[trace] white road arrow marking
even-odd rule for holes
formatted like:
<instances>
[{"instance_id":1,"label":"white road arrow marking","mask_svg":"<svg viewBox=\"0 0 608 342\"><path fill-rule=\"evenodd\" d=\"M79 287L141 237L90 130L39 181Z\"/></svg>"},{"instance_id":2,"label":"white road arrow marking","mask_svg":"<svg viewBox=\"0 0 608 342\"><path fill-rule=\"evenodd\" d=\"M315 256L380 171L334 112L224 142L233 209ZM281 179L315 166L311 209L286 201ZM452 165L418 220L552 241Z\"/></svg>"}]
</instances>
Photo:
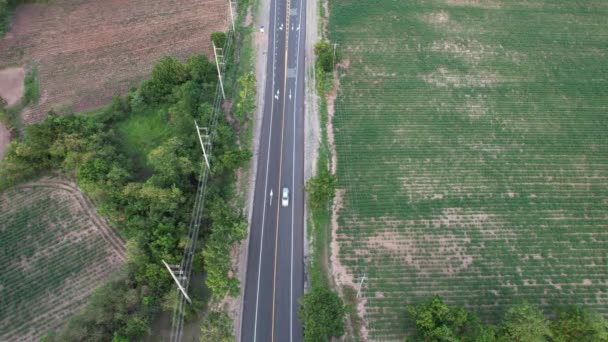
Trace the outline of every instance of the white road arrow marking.
<instances>
[{"instance_id":1,"label":"white road arrow marking","mask_svg":"<svg viewBox=\"0 0 608 342\"><path fill-rule=\"evenodd\" d=\"M270 206L272 205L273 191L271 188L269 195L270 197L269 207Z\"/></svg>"},{"instance_id":2,"label":"white road arrow marking","mask_svg":"<svg viewBox=\"0 0 608 342\"><path fill-rule=\"evenodd\" d=\"M277 101L279 98L280 91L278 89L274 97Z\"/></svg>"},{"instance_id":3,"label":"white road arrow marking","mask_svg":"<svg viewBox=\"0 0 608 342\"><path fill-rule=\"evenodd\" d=\"M290 87L289 97L290 101L292 97L291 91L291 88Z\"/></svg>"}]
</instances>

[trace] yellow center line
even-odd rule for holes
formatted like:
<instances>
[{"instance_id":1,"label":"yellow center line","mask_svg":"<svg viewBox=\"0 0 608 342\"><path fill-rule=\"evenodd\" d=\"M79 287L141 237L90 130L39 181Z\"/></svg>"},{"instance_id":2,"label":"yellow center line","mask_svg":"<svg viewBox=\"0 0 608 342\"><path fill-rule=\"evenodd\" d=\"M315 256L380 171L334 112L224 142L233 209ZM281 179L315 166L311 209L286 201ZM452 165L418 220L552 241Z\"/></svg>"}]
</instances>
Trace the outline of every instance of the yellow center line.
<instances>
[{"instance_id":1,"label":"yellow center line","mask_svg":"<svg viewBox=\"0 0 608 342\"><path fill-rule=\"evenodd\" d=\"M281 128L280 160L279 167L279 186L280 192L278 193L282 196L281 180L282 174L282 164L284 132L284 123L286 103L285 97L286 91L288 56L289 29L290 9L290 0L287 0L286 5L285 45L285 55L284 78L283 107L282 111ZM272 325L271 340L274 342L275 322L275 313L276 291L277 258L278 254L278 243L279 215L281 204L278 204L277 209L275 235L275 245L274 268L273 290L272 311ZM276 29L276 23L275 25L275 31Z\"/></svg>"}]
</instances>

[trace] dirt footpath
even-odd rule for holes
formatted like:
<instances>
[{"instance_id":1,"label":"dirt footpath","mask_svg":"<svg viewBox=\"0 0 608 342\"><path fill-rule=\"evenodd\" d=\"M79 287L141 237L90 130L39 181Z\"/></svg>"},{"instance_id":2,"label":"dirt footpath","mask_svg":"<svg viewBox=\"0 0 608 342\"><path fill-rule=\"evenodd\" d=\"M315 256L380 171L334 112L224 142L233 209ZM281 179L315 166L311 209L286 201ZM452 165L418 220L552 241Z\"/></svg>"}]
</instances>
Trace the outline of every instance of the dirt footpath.
<instances>
[{"instance_id":1,"label":"dirt footpath","mask_svg":"<svg viewBox=\"0 0 608 342\"><path fill-rule=\"evenodd\" d=\"M10 142L10 134L9 130L5 127L3 123L0 122L0 163L4 155L5 151L8 146Z\"/></svg>"},{"instance_id":2,"label":"dirt footpath","mask_svg":"<svg viewBox=\"0 0 608 342\"><path fill-rule=\"evenodd\" d=\"M8 107L18 104L22 97L24 92L24 82L25 72L24 68L20 67L14 67L0 70L0 96L6 103Z\"/></svg>"}]
</instances>

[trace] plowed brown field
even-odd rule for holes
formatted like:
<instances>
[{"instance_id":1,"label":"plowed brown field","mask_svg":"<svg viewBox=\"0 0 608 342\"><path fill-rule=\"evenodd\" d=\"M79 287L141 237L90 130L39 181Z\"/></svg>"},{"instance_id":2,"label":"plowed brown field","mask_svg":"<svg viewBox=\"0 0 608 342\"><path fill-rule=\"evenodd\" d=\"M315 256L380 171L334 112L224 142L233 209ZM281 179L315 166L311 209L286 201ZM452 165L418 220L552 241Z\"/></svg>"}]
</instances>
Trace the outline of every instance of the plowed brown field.
<instances>
[{"instance_id":1,"label":"plowed brown field","mask_svg":"<svg viewBox=\"0 0 608 342\"><path fill-rule=\"evenodd\" d=\"M183 59L194 53L212 54L210 36L212 32L226 30L228 23L228 2L224 0L112 0L104 1L82 0L56 0L48 4L31 4L19 6L15 14L11 29L0 42L0 68L34 63L38 65L42 93L38 104L25 109L23 115L24 123L41 121L49 110L68 107L75 111L87 110L107 104L115 94L124 94L148 74L151 68L162 56L170 55Z\"/></svg>"}]
</instances>

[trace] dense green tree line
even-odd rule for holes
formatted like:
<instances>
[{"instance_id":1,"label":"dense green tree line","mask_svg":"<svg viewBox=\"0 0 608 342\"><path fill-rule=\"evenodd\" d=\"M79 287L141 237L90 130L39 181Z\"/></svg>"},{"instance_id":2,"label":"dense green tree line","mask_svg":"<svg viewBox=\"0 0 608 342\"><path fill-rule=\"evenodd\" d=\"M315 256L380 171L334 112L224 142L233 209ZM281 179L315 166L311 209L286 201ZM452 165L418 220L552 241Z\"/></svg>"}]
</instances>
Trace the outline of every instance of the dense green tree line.
<instances>
[{"instance_id":1,"label":"dense green tree line","mask_svg":"<svg viewBox=\"0 0 608 342\"><path fill-rule=\"evenodd\" d=\"M556 308L553 313L553 319L547 319L541 310L525 302L511 307L507 309L501 322L497 325L486 325L475 315L462 308L448 307L440 297L434 297L426 302L407 308L408 316L411 320L415 333L411 339L413 341L454 341L489 342L494 341L527 342L563 342L567 341L592 342L608 341L608 321L598 314L586 308L572 306Z\"/></svg>"},{"instance_id":2,"label":"dense green tree line","mask_svg":"<svg viewBox=\"0 0 608 342\"><path fill-rule=\"evenodd\" d=\"M0 167L0 187L6 187L49 170L58 170L75 179L83 191L95 201L97 208L128 241L129 260L120 276L97 290L87 307L60 331L48 337L50 341L81 341L136 340L147 333L152 316L160 310L163 299L173 288L172 281L161 263L161 258L171 263L179 263L183 250L202 159L193 124L195 119L204 125L213 115L210 103L213 99L217 79L214 65L203 56L192 56L185 64L167 56L153 68L151 77L123 98L117 97L109 107L93 115L75 115L59 116L52 113L43 122L27 127L22 138L11 143ZM196 263L205 265L209 287L219 295L238 293L238 280L229 277L230 246L245 235L246 225L241 213L229 204L235 169L251 156L251 152L239 150L231 126L220 116L217 126L214 143L211 175L207 190L207 200L200 241L204 245ZM123 121L165 109L165 123L170 133L143 156L131 153L118 127Z\"/></svg>"}]
</instances>

